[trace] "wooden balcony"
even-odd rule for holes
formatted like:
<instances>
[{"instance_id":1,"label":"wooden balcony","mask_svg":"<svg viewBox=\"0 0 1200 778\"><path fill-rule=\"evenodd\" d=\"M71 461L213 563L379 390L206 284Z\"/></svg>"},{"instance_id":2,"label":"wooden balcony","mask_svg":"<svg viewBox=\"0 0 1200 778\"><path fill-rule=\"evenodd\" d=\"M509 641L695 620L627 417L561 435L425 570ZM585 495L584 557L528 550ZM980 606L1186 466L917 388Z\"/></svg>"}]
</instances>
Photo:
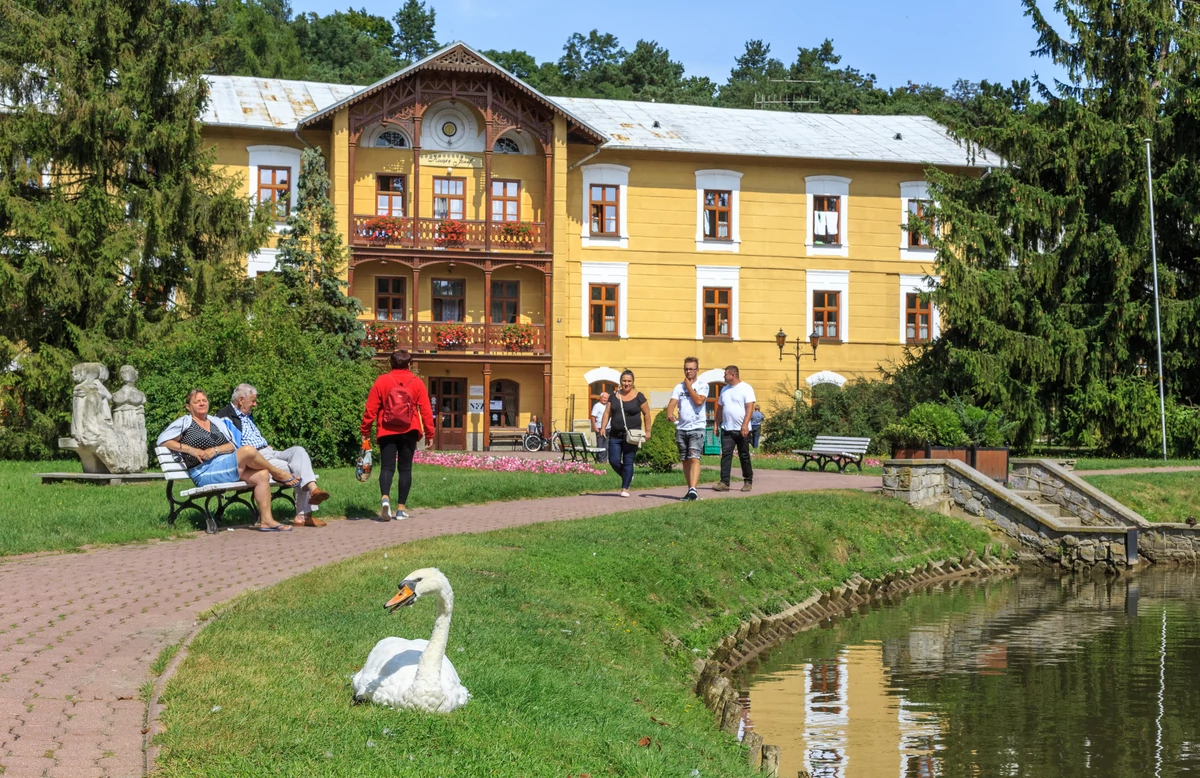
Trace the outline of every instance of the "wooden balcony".
<instances>
[{"instance_id":1,"label":"wooden balcony","mask_svg":"<svg viewBox=\"0 0 1200 778\"><path fill-rule=\"evenodd\" d=\"M354 247L376 248L426 249L455 251L478 251L546 253L548 240L544 222L492 222L477 220L448 220L440 219L385 217L354 215L351 222L350 245Z\"/></svg>"},{"instance_id":2,"label":"wooden balcony","mask_svg":"<svg viewBox=\"0 0 1200 778\"><path fill-rule=\"evenodd\" d=\"M537 324L519 325L519 330L510 329L513 325L497 324L394 321L371 321L366 323L368 332L365 344L374 348L380 354L406 349L415 353L434 353L499 355L548 355L549 348L545 333L545 325Z\"/></svg>"}]
</instances>

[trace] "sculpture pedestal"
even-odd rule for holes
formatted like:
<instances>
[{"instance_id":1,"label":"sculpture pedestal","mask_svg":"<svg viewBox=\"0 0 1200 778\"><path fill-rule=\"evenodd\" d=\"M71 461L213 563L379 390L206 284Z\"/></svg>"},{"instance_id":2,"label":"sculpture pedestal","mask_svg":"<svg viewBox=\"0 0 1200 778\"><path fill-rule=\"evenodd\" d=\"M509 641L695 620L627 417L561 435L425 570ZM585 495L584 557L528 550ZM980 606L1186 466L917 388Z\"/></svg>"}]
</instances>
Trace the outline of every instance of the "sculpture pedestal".
<instances>
[{"instance_id":1,"label":"sculpture pedestal","mask_svg":"<svg viewBox=\"0 0 1200 778\"><path fill-rule=\"evenodd\" d=\"M58 438L58 445L60 449L75 451L80 456L84 474L110 474L110 470L98 457L92 447L79 444L74 437Z\"/></svg>"}]
</instances>

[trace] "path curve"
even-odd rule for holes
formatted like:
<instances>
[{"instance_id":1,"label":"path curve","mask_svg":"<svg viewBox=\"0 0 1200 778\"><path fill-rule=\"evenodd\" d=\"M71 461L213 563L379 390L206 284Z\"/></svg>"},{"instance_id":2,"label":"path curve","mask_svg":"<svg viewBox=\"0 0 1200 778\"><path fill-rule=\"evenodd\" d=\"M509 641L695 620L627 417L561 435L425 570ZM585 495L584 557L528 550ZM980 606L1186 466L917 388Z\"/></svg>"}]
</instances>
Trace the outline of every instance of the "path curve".
<instances>
[{"instance_id":1,"label":"path curve","mask_svg":"<svg viewBox=\"0 0 1200 778\"><path fill-rule=\"evenodd\" d=\"M239 530L175 541L99 549L80 554L45 555L0 561L0 721L9 721L0 737L0 765L6 778L134 778L154 765L155 749L143 749L145 729L154 730L139 690L150 678L149 667L163 649L196 633L199 614L246 591L265 587L311 569L383 547L444 534L475 533L541 522L575 519L668 504L683 495L682 487L636 490L630 500L606 493L417 511L408 521L381 523L368 520L338 520L321 529L301 528L289 533L271 534ZM752 494L836 488L880 489L880 477L759 470ZM701 486L701 497L726 499L744 496L738 491L721 494Z\"/></svg>"}]
</instances>

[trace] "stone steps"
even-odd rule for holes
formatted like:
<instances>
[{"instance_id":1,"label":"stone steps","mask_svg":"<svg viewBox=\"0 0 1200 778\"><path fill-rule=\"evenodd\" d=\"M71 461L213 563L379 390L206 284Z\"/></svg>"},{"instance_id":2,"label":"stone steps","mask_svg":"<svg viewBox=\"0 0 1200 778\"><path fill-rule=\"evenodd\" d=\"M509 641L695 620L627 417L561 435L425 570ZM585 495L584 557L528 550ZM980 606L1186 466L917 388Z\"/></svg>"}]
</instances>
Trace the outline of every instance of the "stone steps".
<instances>
[{"instance_id":1,"label":"stone steps","mask_svg":"<svg viewBox=\"0 0 1200 778\"><path fill-rule=\"evenodd\" d=\"M1010 490L1014 494L1037 506L1038 508L1052 516L1058 518L1064 523L1079 526L1083 525L1081 519L1058 504L1047 501L1039 490Z\"/></svg>"}]
</instances>

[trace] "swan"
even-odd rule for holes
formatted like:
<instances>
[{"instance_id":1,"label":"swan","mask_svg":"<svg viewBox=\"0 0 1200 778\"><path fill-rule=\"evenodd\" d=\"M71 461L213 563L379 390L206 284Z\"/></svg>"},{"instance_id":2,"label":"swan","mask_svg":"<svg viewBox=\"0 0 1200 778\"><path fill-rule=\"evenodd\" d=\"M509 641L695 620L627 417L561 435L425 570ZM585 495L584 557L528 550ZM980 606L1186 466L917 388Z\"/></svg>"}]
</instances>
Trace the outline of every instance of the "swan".
<instances>
[{"instance_id":1,"label":"swan","mask_svg":"<svg viewBox=\"0 0 1200 778\"><path fill-rule=\"evenodd\" d=\"M390 612L410 605L422 596L430 594L436 596L437 610L430 640L387 637L378 642L370 653L364 666L351 679L356 701L370 700L389 707L440 713L448 713L466 704L472 695L462 684L452 663L445 655L453 605L453 593L449 582L441 572L433 567L412 571L400 584L398 593L383 606Z\"/></svg>"}]
</instances>

